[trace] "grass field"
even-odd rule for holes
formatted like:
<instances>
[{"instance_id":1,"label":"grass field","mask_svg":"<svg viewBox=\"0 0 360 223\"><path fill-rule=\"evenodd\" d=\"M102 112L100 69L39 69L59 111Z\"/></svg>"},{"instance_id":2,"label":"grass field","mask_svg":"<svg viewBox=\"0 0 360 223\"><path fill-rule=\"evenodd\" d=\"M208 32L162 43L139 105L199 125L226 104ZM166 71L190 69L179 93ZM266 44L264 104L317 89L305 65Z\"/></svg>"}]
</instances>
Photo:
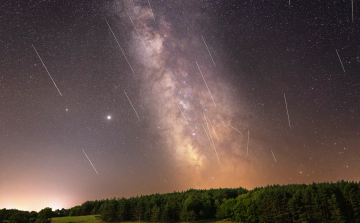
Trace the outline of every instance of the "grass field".
<instances>
[{"instance_id":1,"label":"grass field","mask_svg":"<svg viewBox=\"0 0 360 223\"><path fill-rule=\"evenodd\" d=\"M89 216L84 216L66 217L60 217L52 218L52 219L51 223L70 223L68 222L75 223L83 223L87 222L92 223L103 223L103 222L99 217L100 216L98 215L87 215ZM229 222L231 221L222 220L224 221L209 220L205 220L207 221L197 221L197 223L214 223ZM132 222L121 222L124 223L135 223L139 221L134 221ZM143 223L147 223L148 222L140 221ZM185 223L183 222L177 222L180 223ZM99 216L98 217L96 217L95 216ZM153 222L152 222L150 223L155 223Z\"/></svg>"},{"instance_id":2,"label":"grass field","mask_svg":"<svg viewBox=\"0 0 360 223\"><path fill-rule=\"evenodd\" d=\"M52 218L52 219L51 223L70 223L68 222L75 223L83 223L87 222L92 223L100 223L104 222L99 218L94 216L100 216L98 215L89 215L87 216L83 216L65 217L60 217Z\"/></svg>"}]
</instances>

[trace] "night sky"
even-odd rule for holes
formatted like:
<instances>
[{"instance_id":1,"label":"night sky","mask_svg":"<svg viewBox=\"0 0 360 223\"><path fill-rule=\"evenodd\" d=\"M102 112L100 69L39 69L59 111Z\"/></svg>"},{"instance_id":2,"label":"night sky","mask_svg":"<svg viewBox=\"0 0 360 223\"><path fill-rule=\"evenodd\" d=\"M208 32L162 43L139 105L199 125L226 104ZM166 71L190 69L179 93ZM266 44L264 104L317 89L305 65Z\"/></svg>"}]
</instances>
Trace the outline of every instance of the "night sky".
<instances>
[{"instance_id":1,"label":"night sky","mask_svg":"<svg viewBox=\"0 0 360 223\"><path fill-rule=\"evenodd\" d=\"M360 38L359 26L360 1L353 1L353 19L351 0L291 0L193 1L189 0L59 1L51 0L14 1L6 0L0 6L0 208L40 211L43 207L69 208L89 200L123 197L196 189L243 187L249 189L274 184L306 183L343 180L360 181L360 131L359 102Z\"/></svg>"}]
</instances>

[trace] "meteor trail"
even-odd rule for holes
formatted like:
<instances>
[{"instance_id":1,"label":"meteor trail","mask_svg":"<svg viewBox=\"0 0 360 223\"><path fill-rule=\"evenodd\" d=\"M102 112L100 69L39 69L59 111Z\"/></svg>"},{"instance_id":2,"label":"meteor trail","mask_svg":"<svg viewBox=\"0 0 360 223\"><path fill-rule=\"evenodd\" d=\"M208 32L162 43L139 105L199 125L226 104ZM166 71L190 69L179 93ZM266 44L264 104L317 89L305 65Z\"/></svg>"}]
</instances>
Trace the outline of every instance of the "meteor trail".
<instances>
[{"instance_id":1,"label":"meteor trail","mask_svg":"<svg viewBox=\"0 0 360 223\"><path fill-rule=\"evenodd\" d=\"M175 101L179 109L185 120L188 126L188 122L185 116L180 108L179 104L178 103L176 99Z\"/></svg>"},{"instance_id":2,"label":"meteor trail","mask_svg":"<svg viewBox=\"0 0 360 223\"><path fill-rule=\"evenodd\" d=\"M140 38L145 48L146 49L147 49L143 40L141 36L138 31L138 30L133 22L133 21L128 13L127 9L126 11L132 23Z\"/></svg>"},{"instance_id":3,"label":"meteor trail","mask_svg":"<svg viewBox=\"0 0 360 223\"><path fill-rule=\"evenodd\" d=\"M211 133L208 123L204 112L205 121L206 121L209 132L212 142L214 149L216 153L217 158L220 165L220 162L217 152L213 139Z\"/></svg>"},{"instance_id":4,"label":"meteor trail","mask_svg":"<svg viewBox=\"0 0 360 223\"><path fill-rule=\"evenodd\" d=\"M353 9L353 0L351 1L352 3L352 22L354 22L354 18Z\"/></svg>"},{"instance_id":5,"label":"meteor trail","mask_svg":"<svg viewBox=\"0 0 360 223\"><path fill-rule=\"evenodd\" d=\"M34 46L33 44L32 46L34 49L36 53L43 65L46 71L50 77L55 86L59 93L61 97L62 95L60 91L52 77L46 67L37 51Z\"/></svg>"},{"instance_id":6,"label":"meteor trail","mask_svg":"<svg viewBox=\"0 0 360 223\"><path fill-rule=\"evenodd\" d=\"M337 54L341 64L344 71L345 74L345 70L340 57L338 52L336 48L336 50Z\"/></svg>"},{"instance_id":7,"label":"meteor trail","mask_svg":"<svg viewBox=\"0 0 360 223\"><path fill-rule=\"evenodd\" d=\"M241 132L229 124L228 125L241 134L243 134Z\"/></svg>"},{"instance_id":8,"label":"meteor trail","mask_svg":"<svg viewBox=\"0 0 360 223\"><path fill-rule=\"evenodd\" d=\"M220 141L215 130L210 121L210 120L209 118L209 122L214 132L216 137L217 137L218 141Z\"/></svg>"},{"instance_id":9,"label":"meteor trail","mask_svg":"<svg viewBox=\"0 0 360 223\"><path fill-rule=\"evenodd\" d=\"M201 36L206 47L213 62L214 66L216 66L211 54L205 41L203 37L204 36Z\"/></svg>"},{"instance_id":10,"label":"meteor trail","mask_svg":"<svg viewBox=\"0 0 360 223\"><path fill-rule=\"evenodd\" d=\"M155 23L155 19L154 14L151 7L150 2L149 0L148 1L148 2L151 12L153 16L154 21Z\"/></svg>"},{"instance_id":11,"label":"meteor trail","mask_svg":"<svg viewBox=\"0 0 360 223\"><path fill-rule=\"evenodd\" d=\"M249 138L249 129L248 131L248 135L247 148L247 154L248 156L248 152Z\"/></svg>"},{"instance_id":12,"label":"meteor trail","mask_svg":"<svg viewBox=\"0 0 360 223\"><path fill-rule=\"evenodd\" d=\"M209 137L205 128L203 124L202 125L207 136L210 143L211 145L212 143Z\"/></svg>"},{"instance_id":13,"label":"meteor trail","mask_svg":"<svg viewBox=\"0 0 360 223\"><path fill-rule=\"evenodd\" d=\"M135 113L139 120L140 122L140 119L135 109L128 96L125 90L124 91L124 92L132 107Z\"/></svg>"},{"instance_id":14,"label":"meteor trail","mask_svg":"<svg viewBox=\"0 0 360 223\"><path fill-rule=\"evenodd\" d=\"M285 94L284 92L284 96L286 107L287 113L289 125L289 127L291 127L290 122L288 110L287 105Z\"/></svg>"},{"instance_id":15,"label":"meteor trail","mask_svg":"<svg viewBox=\"0 0 360 223\"><path fill-rule=\"evenodd\" d=\"M273 157L276 163L276 159L272 150L271 150Z\"/></svg>"},{"instance_id":16,"label":"meteor trail","mask_svg":"<svg viewBox=\"0 0 360 223\"><path fill-rule=\"evenodd\" d=\"M135 74L133 69L128 60L124 52L117 39L109 24L107 20L105 19L106 22L108 26L116 41L127 62L130 67L130 70L131 68L133 74Z\"/></svg>"},{"instance_id":17,"label":"meteor trail","mask_svg":"<svg viewBox=\"0 0 360 223\"><path fill-rule=\"evenodd\" d=\"M205 83L211 97L215 106L216 106L216 105L214 101L213 97L211 93L205 80L203 75L197 62L196 63L198 68Z\"/></svg>"},{"instance_id":18,"label":"meteor trail","mask_svg":"<svg viewBox=\"0 0 360 223\"><path fill-rule=\"evenodd\" d=\"M210 129L206 118L205 113L204 114L205 120L207 125L207 129L208 129L211 141L214 146L215 146L214 143Z\"/></svg>"},{"instance_id":19,"label":"meteor trail","mask_svg":"<svg viewBox=\"0 0 360 223\"><path fill-rule=\"evenodd\" d=\"M87 155L83 149L82 149L87 158L91 164L97 174L98 174L97 170L95 168Z\"/></svg>"}]
</instances>

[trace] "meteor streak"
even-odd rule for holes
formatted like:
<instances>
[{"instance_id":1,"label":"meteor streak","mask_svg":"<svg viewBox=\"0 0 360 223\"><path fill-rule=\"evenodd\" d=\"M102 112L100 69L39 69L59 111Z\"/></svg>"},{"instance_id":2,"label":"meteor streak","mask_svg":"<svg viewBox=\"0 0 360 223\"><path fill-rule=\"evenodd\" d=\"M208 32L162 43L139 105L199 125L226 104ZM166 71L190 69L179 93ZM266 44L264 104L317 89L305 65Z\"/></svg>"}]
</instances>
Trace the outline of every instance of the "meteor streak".
<instances>
[{"instance_id":1,"label":"meteor streak","mask_svg":"<svg viewBox=\"0 0 360 223\"><path fill-rule=\"evenodd\" d=\"M213 97L211 93L205 80L203 75L197 62L196 63L198 68L204 81L207 88L212 99L215 106L216 108L216 105L214 101Z\"/></svg>"},{"instance_id":2,"label":"meteor streak","mask_svg":"<svg viewBox=\"0 0 360 223\"><path fill-rule=\"evenodd\" d=\"M207 125L207 129L208 129L211 141L214 146L214 143L211 132L210 133L210 129L206 118L205 113L204 114L205 120Z\"/></svg>"},{"instance_id":3,"label":"meteor streak","mask_svg":"<svg viewBox=\"0 0 360 223\"><path fill-rule=\"evenodd\" d=\"M271 150L273 157L276 163L276 159L272 150Z\"/></svg>"},{"instance_id":4,"label":"meteor streak","mask_svg":"<svg viewBox=\"0 0 360 223\"><path fill-rule=\"evenodd\" d=\"M83 149L82 149L87 158L91 164L97 174L98 174L97 170L95 168L87 155Z\"/></svg>"},{"instance_id":5,"label":"meteor streak","mask_svg":"<svg viewBox=\"0 0 360 223\"><path fill-rule=\"evenodd\" d=\"M344 71L345 74L345 70L340 57L338 52L336 48L336 50L337 54L340 61L342 67Z\"/></svg>"},{"instance_id":6,"label":"meteor streak","mask_svg":"<svg viewBox=\"0 0 360 223\"><path fill-rule=\"evenodd\" d=\"M176 99L175 101L179 109L185 120L188 126L188 122L186 118L179 105Z\"/></svg>"},{"instance_id":7,"label":"meteor streak","mask_svg":"<svg viewBox=\"0 0 360 223\"><path fill-rule=\"evenodd\" d=\"M43 65L46 71L50 77L55 86L59 93L61 97L62 95L60 91L52 77L46 67L37 51L34 46L33 44L32 46L34 49L36 53Z\"/></svg>"},{"instance_id":8,"label":"meteor streak","mask_svg":"<svg viewBox=\"0 0 360 223\"><path fill-rule=\"evenodd\" d=\"M212 142L212 143L214 147L214 151L215 149L216 154L219 164L220 164L219 158L217 152L214 142L212 137L208 123L204 112L204 117L208 128L209 132Z\"/></svg>"},{"instance_id":9,"label":"meteor streak","mask_svg":"<svg viewBox=\"0 0 360 223\"><path fill-rule=\"evenodd\" d=\"M150 2L149 0L148 1L148 2L151 12L153 16L154 21L155 23L155 19L154 14L151 7Z\"/></svg>"},{"instance_id":10,"label":"meteor streak","mask_svg":"<svg viewBox=\"0 0 360 223\"><path fill-rule=\"evenodd\" d=\"M204 36L201 36L206 47L213 62L214 66L216 66L211 54L205 41L203 37Z\"/></svg>"},{"instance_id":11,"label":"meteor streak","mask_svg":"<svg viewBox=\"0 0 360 223\"><path fill-rule=\"evenodd\" d=\"M247 148L247 154L248 156L248 152L249 138L249 129L248 131L248 135Z\"/></svg>"},{"instance_id":12,"label":"meteor streak","mask_svg":"<svg viewBox=\"0 0 360 223\"><path fill-rule=\"evenodd\" d=\"M205 128L203 124L202 125L207 136L210 143L211 145L212 143L209 137Z\"/></svg>"},{"instance_id":13,"label":"meteor streak","mask_svg":"<svg viewBox=\"0 0 360 223\"><path fill-rule=\"evenodd\" d=\"M354 18L353 9L353 0L351 1L352 3L352 22L354 22Z\"/></svg>"},{"instance_id":14,"label":"meteor streak","mask_svg":"<svg viewBox=\"0 0 360 223\"><path fill-rule=\"evenodd\" d=\"M133 22L133 21L130 16L127 10L126 11L132 23L140 38L145 48L146 49L147 49L143 40L141 36L138 31L138 30Z\"/></svg>"},{"instance_id":15,"label":"meteor streak","mask_svg":"<svg viewBox=\"0 0 360 223\"><path fill-rule=\"evenodd\" d=\"M289 125L289 127L291 127L290 122L288 110L287 105L285 94L284 92L284 96L286 107L287 113Z\"/></svg>"},{"instance_id":16,"label":"meteor streak","mask_svg":"<svg viewBox=\"0 0 360 223\"><path fill-rule=\"evenodd\" d=\"M215 130L210 121L210 120L209 118L209 122L214 132L216 137L217 137L218 141L220 141Z\"/></svg>"},{"instance_id":17,"label":"meteor streak","mask_svg":"<svg viewBox=\"0 0 360 223\"><path fill-rule=\"evenodd\" d=\"M241 134L243 134L241 132L229 124L228 125Z\"/></svg>"},{"instance_id":18,"label":"meteor streak","mask_svg":"<svg viewBox=\"0 0 360 223\"><path fill-rule=\"evenodd\" d=\"M124 91L124 92L132 107L135 113L139 120L140 122L140 119L135 109L128 96L125 90Z\"/></svg>"},{"instance_id":19,"label":"meteor streak","mask_svg":"<svg viewBox=\"0 0 360 223\"><path fill-rule=\"evenodd\" d=\"M133 74L135 74L133 69L128 60L124 52L117 39L109 24L107 20L105 19L106 22L108 26L116 41L119 47L125 58L127 62L130 67L131 70Z\"/></svg>"}]
</instances>

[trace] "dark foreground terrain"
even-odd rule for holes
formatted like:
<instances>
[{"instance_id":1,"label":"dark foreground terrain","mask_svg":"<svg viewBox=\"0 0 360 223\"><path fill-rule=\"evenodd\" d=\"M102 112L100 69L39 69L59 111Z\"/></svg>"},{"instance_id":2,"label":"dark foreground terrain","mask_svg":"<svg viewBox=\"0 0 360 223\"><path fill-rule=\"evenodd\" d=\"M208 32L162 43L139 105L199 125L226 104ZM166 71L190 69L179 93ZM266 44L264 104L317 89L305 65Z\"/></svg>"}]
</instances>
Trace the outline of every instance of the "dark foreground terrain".
<instances>
[{"instance_id":1,"label":"dark foreground terrain","mask_svg":"<svg viewBox=\"0 0 360 223\"><path fill-rule=\"evenodd\" d=\"M200 222L207 221L216 222L212 219L245 222L360 222L360 184L356 182L339 181L335 183L323 183L283 185L275 185L247 190L242 188L230 189L191 190L164 194L156 194L127 198L117 198L102 200L88 201L79 206L68 209L57 210L53 211L49 208L45 208L38 213L4 209L0 210L0 222L20 223L25 222L48 223L53 218L53 222L76 222L68 218L58 218L68 216L85 216L75 221L88 222L125 222L129 221L156 222ZM94 215L98 215L97 219Z\"/></svg>"}]
</instances>

